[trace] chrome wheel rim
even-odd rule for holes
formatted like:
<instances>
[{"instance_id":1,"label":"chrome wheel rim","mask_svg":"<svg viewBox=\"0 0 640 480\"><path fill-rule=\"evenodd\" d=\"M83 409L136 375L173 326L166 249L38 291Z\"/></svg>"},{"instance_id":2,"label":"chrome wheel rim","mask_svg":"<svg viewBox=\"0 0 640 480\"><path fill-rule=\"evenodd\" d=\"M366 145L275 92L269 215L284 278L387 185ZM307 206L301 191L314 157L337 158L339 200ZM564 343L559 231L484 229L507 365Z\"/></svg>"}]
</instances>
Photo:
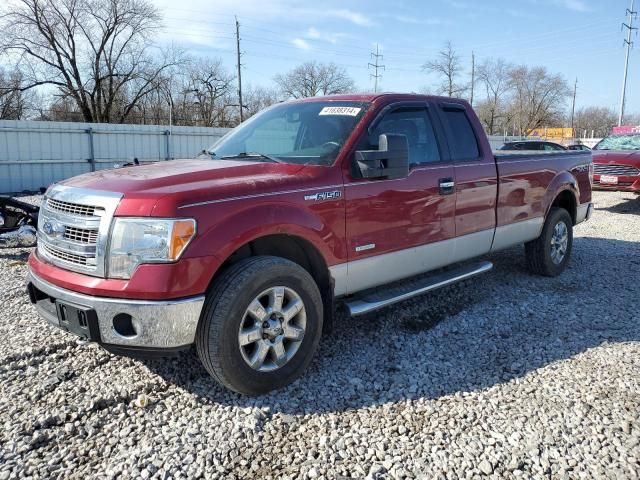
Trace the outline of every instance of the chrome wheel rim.
<instances>
[{"instance_id":1,"label":"chrome wheel rim","mask_svg":"<svg viewBox=\"0 0 640 480\"><path fill-rule=\"evenodd\" d=\"M282 286L275 286L264 291L254 298L245 311L238 333L238 343L243 359L252 369L263 372L274 371L284 366L291 360L298 350L303 340L306 329L306 312L304 304L299 294L290 288Z\"/></svg>"},{"instance_id":2,"label":"chrome wheel rim","mask_svg":"<svg viewBox=\"0 0 640 480\"><path fill-rule=\"evenodd\" d=\"M560 221L555 225L551 240L551 259L554 264L559 265L565 258L568 246L568 228L564 222Z\"/></svg>"}]
</instances>

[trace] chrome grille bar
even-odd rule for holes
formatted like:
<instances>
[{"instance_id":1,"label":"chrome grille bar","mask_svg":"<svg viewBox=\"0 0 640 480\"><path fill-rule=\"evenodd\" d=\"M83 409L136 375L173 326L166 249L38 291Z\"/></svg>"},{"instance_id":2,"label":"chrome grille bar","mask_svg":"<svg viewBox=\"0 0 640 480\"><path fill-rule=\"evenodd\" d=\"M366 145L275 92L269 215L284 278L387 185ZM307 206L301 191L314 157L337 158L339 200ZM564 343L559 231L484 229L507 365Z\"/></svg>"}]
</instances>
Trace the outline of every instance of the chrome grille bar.
<instances>
[{"instance_id":1,"label":"chrome grille bar","mask_svg":"<svg viewBox=\"0 0 640 480\"><path fill-rule=\"evenodd\" d=\"M618 165L594 164L594 173L600 175L604 174L605 175L628 176L635 176L640 175L640 169L632 166L624 165Z\"/></svg>"},{"instance_id":2,"label":"chrome grille bar","mask_svg":"<svg viewBox=\"0 0 640 480\"><path fill-rule=\"evenodd\" d=\"M85 266L90 266L95 265L95 257L89 257L75 254L52 246L44 243L43 248L49 257L58 260L62 262L69 263L76 265Z\"/></svg>"},{"instance_id":3,"label":"chrome grille bar","mask_svg":"<svg viewBox=\"0 0 640 480\"><path fill-rule=\"evenodd\" d=\"M100 207L79 204L57 200L53 198L49 198L47 201L47 207L51 210L78 216L95 216L105 210Z\"/></svg>"},{"instance_id":4,"label":"chrome grille bar","mask_svg":"<svg viewBox=\"0 0 640 480\"><path fill-rule=\"evenodd\" d=\"M98 236L98 229L86 229L70 226L66 226L65 229L64 238L71 241L87 244L96 244Z\"/></svg>"}]
</instances>

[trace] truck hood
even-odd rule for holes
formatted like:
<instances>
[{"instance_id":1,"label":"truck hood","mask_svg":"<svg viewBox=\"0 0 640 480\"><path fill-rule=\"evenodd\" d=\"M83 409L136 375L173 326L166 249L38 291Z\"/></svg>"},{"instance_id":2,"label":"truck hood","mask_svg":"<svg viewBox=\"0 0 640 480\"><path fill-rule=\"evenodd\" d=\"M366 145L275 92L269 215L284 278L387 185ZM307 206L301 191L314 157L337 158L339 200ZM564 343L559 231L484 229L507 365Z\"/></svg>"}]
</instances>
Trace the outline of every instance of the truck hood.
<instances>
[{"instance_id":1,"label":"truck hood","mask_svg":"<svg viewBox=\"0 0 640 480\"><path fill-rule=\"evenodd\" d=\"M598 150L592 150L593 164L616 164L633 166L640 168L640 151L620 151Z\"/></svg>"},{"instance_id":2,"label":"truck hood","mask_svg":"<svg viewBox=\"0 0 640 480\"><path fill-rule=\"evenodd\" d=\"M312 171L315 167L309 167L293 164L281 164L266 162L226 160L194 159L190 160L176 160L100 171L84 174L61 182L62 185L122 193L123 199L115 214L122 215L168 215L182 205L259 193L268 193L285 189L294 184L299 188L309 183L312 175L305 175L302 171Z\"/></svg>"}]
</instances>

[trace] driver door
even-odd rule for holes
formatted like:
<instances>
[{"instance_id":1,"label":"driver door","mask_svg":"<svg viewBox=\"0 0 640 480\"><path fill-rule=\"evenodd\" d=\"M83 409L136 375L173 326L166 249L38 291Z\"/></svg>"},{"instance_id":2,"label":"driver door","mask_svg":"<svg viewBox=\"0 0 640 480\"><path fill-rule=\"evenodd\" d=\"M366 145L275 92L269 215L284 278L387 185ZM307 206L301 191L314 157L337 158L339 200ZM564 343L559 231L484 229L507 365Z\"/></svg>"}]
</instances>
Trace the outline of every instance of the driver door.
<instances>
[{"instance_id":1,"label":"driver door","mask_svg":"<svg viewBox=\"0 0 640 480\"><path fill-rule=\"evenodd\" d=\"M411 102L395 104L383 110L382 116L373 121L373 131L364 133L358 144L357 150L376 150L380 134L399 134L407 136L410 168L408 176L400 179L359 179L353 170L345 182L346 212L346 229L349 260L348 269L348 291L352 292L389 282L448 264L452 256L455 233L455 206L454 167L439 139L443 138L440 126L426 103Z\"/></svg>"}]
</instances>

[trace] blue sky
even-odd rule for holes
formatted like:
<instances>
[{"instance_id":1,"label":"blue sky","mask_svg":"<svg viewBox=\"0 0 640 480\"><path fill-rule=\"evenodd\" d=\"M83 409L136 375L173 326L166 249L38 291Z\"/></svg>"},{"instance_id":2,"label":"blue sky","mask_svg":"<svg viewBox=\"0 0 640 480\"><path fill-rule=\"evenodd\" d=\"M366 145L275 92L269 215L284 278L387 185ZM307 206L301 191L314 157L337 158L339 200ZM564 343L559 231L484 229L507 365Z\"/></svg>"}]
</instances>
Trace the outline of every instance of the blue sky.
<instances>
[{"instance_id":1,"label":"blue sky","mask_svg":"<svg viewBox=\"0 0 640 480\"><path fill-rule=\"evenodd\" d=\"M436 82L419 68L440 49L445 41L451 40L470 71L471 51L475 51L477 62L487 57L500 57L515 63L547 66L550 71L562 74L571 84L578 78L577 106L596 105L618 108L621 88L624 58L622 23L630 3L626 0L531 0L509 1L435 0L413 1L352 0L315 2L288 0L192 0L179 3L174 0L152 0L164 14L166 27L162 37L164 41L177 43L193 54L220 57L231 71L235 66L234 15L238 15L241 26L243 58L243 84L272 85L273 76L307 60L332 61L346 68L361 90L374 90L367 68L369 54L378 42L386 68L380 85L384 91L420 91ZM640 113L640 38L634 37L639 47L631 52L626 111Z\"/></svg>"}]
</instances>

